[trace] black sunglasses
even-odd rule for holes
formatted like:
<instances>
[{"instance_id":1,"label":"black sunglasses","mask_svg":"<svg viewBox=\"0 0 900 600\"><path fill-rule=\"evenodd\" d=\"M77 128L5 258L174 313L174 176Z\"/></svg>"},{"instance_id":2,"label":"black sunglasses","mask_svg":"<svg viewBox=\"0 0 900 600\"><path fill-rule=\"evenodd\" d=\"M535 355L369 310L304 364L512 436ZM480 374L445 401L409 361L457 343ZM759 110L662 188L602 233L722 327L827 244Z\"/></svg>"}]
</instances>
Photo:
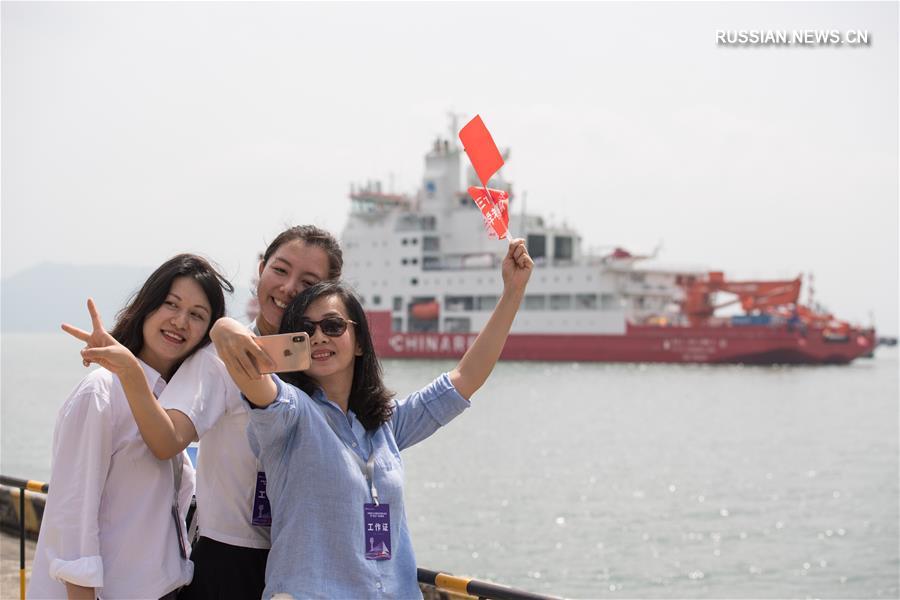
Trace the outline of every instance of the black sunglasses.
<instances>
[{"instance_id":1,"label":"black sunglasses","mask_svg":"<svg viewBox=\"0 0 900 600\"><path fill-rule=\"evenodd\" d=\"M331 337L339 337L344 334L347 328L348 324L358 324L354 321L345 319L338 316L331 316L318 321L314 321L306 318L301 319L298 325L299 331L307 333L311 337L314 335L317 327L321 328L324 335Z\"/></svg>"}]
</instances>

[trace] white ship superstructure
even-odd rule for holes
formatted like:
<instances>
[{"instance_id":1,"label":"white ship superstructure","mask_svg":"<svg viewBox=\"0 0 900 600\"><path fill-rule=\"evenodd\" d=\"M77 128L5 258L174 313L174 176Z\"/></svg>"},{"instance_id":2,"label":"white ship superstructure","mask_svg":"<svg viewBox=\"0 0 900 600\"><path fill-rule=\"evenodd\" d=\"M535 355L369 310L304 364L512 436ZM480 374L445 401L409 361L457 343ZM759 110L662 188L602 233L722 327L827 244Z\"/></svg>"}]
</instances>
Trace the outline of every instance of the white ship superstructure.
<instances>
[{"instance_id":1,"label":"white ship superstructure","mask_svg":"<svg viewBox=\"0 0 900 600\"><path fill-rule=\"evenodd\" d=\"M472 333L482 329L503 288L499 265L506 252L507 242L488 239L480 212L465 190L471 185L479 185L473 170L467 166L465 181L460 180L463 165L469 162L453 138L436 140L427 155L421 187L414 197L384 192L379 182L351 188L351 210L342 240L345 257L344 277L358 290L368 311L390 311L393 333ZM677 303L684 294L676 279L685 272L639 266L643 260L619 249L604 256L583 254L580 233L565 225L548 224L542 217L521 212L510 185L499 174L488 183L490 188L506 190L510 195L510 229L515 237L524 237L536 266L522 307L513 327L514 334L624 334L628 320L639 323L678 310Z\"/></svg>"}]
</instances>

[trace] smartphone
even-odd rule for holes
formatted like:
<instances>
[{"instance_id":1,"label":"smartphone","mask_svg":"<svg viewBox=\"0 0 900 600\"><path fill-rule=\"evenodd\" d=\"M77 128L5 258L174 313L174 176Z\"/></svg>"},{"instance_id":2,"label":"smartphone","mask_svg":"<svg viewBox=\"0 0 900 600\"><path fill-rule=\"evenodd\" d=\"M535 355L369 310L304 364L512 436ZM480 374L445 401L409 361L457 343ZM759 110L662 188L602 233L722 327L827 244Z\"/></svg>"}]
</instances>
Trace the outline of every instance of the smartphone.
<instances>
[{"instance_id":1,"label":"smartphone","mask_svg":"<svg viewBox=\"0 0 900 600\"><path fill-rule=\"evenodd\" d=\"M308 334L301 332L257 337L255 340L258 345L269 357L275 365L275 368L270 370L265 366L260 369L260 373L275 373L307 370L311 364L311 358Z\"/></svg>"}]
</instances>

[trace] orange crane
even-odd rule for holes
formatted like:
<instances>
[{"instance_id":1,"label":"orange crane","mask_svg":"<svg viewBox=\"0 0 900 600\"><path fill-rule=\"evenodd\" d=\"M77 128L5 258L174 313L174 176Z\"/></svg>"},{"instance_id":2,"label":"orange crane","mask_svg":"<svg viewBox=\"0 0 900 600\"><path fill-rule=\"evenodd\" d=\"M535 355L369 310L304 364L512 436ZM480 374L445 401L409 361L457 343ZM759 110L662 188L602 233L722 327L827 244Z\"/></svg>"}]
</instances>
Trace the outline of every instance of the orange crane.
<instances>
[{"instance_id":1,"label":"orange crane","mask_svg":"<svg viewBox=\"0 0 900 600\"><path fill-rule=\"evenodd\" d=\"M798 304L801 286L801 278L783 281L729 281L724 278L724 272L708 272L705 278L687 278L682 282L686 292L682 311L693 325L700 325L712 317L716 310L739 302L745 312L757 311L764 312L773 312L780 307ZM722 291L734 294L738 297L719 304L713 304L714 293Z\"/></svg>"}]
</instances>

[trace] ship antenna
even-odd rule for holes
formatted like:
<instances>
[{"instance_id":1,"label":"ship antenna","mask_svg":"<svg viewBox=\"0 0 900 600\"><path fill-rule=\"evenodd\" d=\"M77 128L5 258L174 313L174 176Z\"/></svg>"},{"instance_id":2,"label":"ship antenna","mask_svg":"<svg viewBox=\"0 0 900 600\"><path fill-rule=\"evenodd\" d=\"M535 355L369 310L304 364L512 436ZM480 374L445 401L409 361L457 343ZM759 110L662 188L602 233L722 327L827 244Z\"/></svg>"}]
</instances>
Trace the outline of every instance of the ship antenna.
<instances>
[{"instance_id":1,"label":"ship antenna","mask_svg":"<svg viewBox=\"0 0 900 600\"><path fill-rule=\"evenodd\" d=\"M458 129L458 115L453 110L446 112L450 120L450 134L449 139L453 140L455 136Z\"/></svg>"},{"instance_id":2,"label":"ship antenna","mask_svg":"<svg viewBox=\"0 0 900 600\"><path fill-rule=\"evenodd\" d=\"M808 283L809 281L808 290L808 303L811 308L815 309L814 298L814 275L811 271L808 275Z\"/></svg>"},{"instance_id":3,"label":"ship antenna","mask_svg":"<svg viewBox=\"0 0 900 600\"><path fill-rule=\"evenodd\" d=\"M465 116L463 113L457 113L451 109L446 113L450 120L450 124L449 133L450 131L449 140L454 144L454 148L457 148L456 142L459 130L459 126L458 125L459 119Z\"/></svg>"}]
</instances>

